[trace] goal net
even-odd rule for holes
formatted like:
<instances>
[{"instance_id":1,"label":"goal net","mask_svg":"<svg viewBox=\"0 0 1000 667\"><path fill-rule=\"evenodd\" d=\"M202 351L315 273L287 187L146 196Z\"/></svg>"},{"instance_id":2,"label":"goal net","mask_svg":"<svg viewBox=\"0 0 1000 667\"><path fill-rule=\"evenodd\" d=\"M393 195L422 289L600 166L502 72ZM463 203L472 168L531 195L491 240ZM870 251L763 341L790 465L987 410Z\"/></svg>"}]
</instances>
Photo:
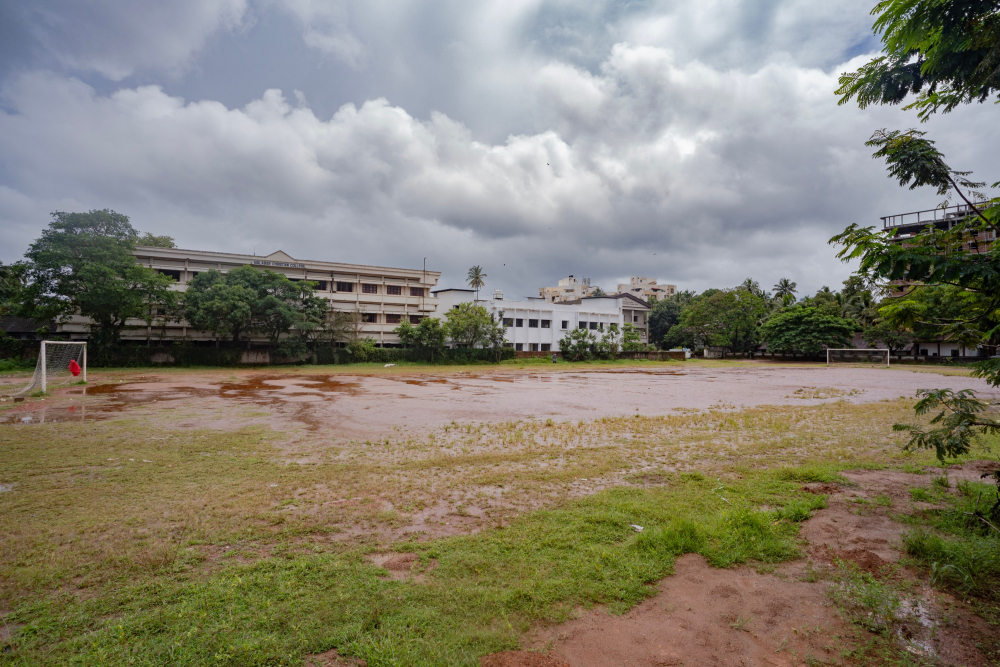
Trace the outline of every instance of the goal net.
<instances>
[{"instance_id":1,"label":"goal net","mask_svg":"<svg viewBox=\"0 0 1000 667\"><path fill-rule=\"evenodd\" d=\"M889 366L890 360L890 351L887 349L863 349L852 348L848 349L827 349L827 364L836 363L875 364Z\"/></svg>"},{"instance_id":2,"label":"goal net","mask_svg":"<svg viewBox=\"0 0 1000 667\"><path fill-rule=\"evenodd\" d=\"M15 396L27 394L36 391L46 392L52 386L64 385L74 381L86 381L87 357L85 342L53 341L42 341L35 369L29 383L25 385L21 382L9 383L9 377L0 388L0 395Z\"/></svg>"}]
</instances>

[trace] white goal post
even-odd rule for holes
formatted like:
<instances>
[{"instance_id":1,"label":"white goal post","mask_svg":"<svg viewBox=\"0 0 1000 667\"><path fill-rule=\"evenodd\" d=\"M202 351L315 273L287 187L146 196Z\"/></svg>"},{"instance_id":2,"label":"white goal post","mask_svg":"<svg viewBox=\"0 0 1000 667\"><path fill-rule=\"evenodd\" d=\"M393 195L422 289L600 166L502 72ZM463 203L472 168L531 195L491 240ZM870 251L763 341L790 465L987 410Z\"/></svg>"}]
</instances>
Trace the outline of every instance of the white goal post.
<instances>
[{"instance_id":1,"label":"white goal post","mask_svg":"<svg viewBox=\"0 0 1000 667\"><path fill-rule=\"evenodd\" d=\"M50 385L66 384L78 377L84 383L87 379L87 343L80 341L65 341L43 340L41 342L39 354L35 369L29 384L12 393L0 391L14 396L26 394L36 389L46 393Z\"/></svg>"},{"instance_id":2,"label":"white goal post","mask_svg":"<svg viewBox=\"0 0 1000 667\"><path fill-rule=\"evenodd\" d=\"M876 357L880 357L878 364L882 363L881 357L884 357L884 363L888 368L890 364L890 350L877 348L827 348L826 353L826 365L829 366L832 358L835 362L839 356L844 361L849 361L843 357L854 357L869 361Z\"/></svg>"}]
</instances>

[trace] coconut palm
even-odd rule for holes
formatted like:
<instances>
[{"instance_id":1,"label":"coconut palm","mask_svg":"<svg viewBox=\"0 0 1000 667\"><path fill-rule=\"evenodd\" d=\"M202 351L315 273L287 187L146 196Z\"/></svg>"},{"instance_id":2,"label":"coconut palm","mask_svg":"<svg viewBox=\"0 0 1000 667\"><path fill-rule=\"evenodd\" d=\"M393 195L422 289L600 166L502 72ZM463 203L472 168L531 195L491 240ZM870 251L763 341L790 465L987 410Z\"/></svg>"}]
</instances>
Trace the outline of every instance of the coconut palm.
<instances>
[{"instance_id":1,"label":"coconut palm","mask_svg":"<svg viewBox=\"0 0 1000 667\"><path fill-rule=\"evenodd\" d=\"M477 265L470 268L467 275L467 281L470 287L476 290L476 301L479 297L479 291L484 285L484 279L489 276L483 272L482 266Z\"/></svg>"},{"instance_id":2,"label":"coconut palm","mask_svg":"<svg viewBox=\"0 0 1000 667\"><path fill-rule=\"evenodd\" d=\"M796 290L797 284L786 278L781 278L774 287L775 292L774 296L781 299L787 295L794 296Z\"/></svg>"}]
</instances>

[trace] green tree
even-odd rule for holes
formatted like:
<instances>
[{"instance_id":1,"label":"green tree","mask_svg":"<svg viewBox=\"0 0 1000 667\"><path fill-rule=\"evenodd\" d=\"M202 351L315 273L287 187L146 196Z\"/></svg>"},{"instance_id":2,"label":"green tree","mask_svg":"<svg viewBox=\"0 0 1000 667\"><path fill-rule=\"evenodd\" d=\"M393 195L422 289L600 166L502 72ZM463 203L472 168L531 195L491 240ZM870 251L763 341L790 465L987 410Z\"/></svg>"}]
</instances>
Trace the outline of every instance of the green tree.
<instances>
[{"instance_id":1,"label":"green tree","mask_svg":"<svg viewBox=\"0 0 1000 667\"><path fill-rule=\"evenodd\" d=\"M914 341L914 335L905 328L894 326L885 320L881 320L865 328L862 332L862 337L866 344L872 347L876 347L881 344L888 348L890 356L895 351L901 350Z\"/></svg>"},{"instance_id":2,"label":"green tree","mask_svg":"<svg viewBox=\"0 0 1000 667\"><path fill-rule=\"evenodd\" d=\"M683 306L680 302L671 297L653 304L649 316L649 324L650 340L659 343L665 343L667 333L680 322Z\"/></svg>"},{"instance_id":3,"label":"green tree","mask_svg":"<svg viewBox=\"0 0 1000 667\"><path fill-rule=\"evenodd\" d=\"M782 299L786 296L794 296L797 290L796 291L797 284L789 279L787 278L781 278L774 286L774 296L779 299Z\"/></svg>"},{"instance_id":4,"label":"green tree","mask_svg":"<svg viewBox=\"0 0 1000 667\"><path fill-rule=\"evenodd\" d=\"M771 352L782 353L800 353L812 356L821 354L828 348L842 348L851 347L855 326L851 321L825 313L817 306L796 306L772 316L761 328L760 334Z\"/></svg>"},{"instance_id":5,"label":"green tree","mask_svg":"<svg viewBox=\"0 0 1000 667\"><path fill-rule=\"evenodd\" d=\"M949 112L961 104L985 101L996 94L1000 98L1000 5L994 0L884 0L876 5L872 12L876 17L874 32L881 35L883 53L855 72L841 74L839 84L840 105L855 98L862 109L873 104L899 104L912 94L917 98L907 108L917 108L923 121L937 111Z\"/></svg>"},{"instance_id":6,"label":"green tree","mask_svg":"<svg viewBox=\"0 0 1000 667\"><path fill-rule=\"evenodd\" d=\"M147 232L137 239L136 245L148 247L175 248L176 246L173 237L165 235L154 235L151 233Z\"/></svg>"},{"instance_id":7,"label":"green tree","mask_svg":"<svg viewBox=\"0 0 1000 667\"><path fill-rule=\"evenodd\" d=\"M484 346L491 350L494 355L496 363L502 362L503 351L506 344L506 328L503 323L504 310L500 310L496 315L490 314L490 322L485 332Z\"/></svg>"},{"instance_id":8,"label":"green tree","mask_svg":"<svg viewBox=\"0 0 1000 667\"><path fill-rule=\"evenodd\" d=\"M235 344L246 334L248 345L252 334L257 333L267 336L272 345L276 345L281 337L302 320L304 314L317 308L313 291L315 284L309 281L291 281L284 275L250 266L241 266L223 274L213 269L195 276L184 295L185 318L196 329L213 332L216 336L228 338Z\"/></svg>"},{"instance_id":9,"label":"green tree","mask_svg":"<svg viewBox=\"0 0 1000 667\"><path fill-rule=\"evenodd\" d=\"M445 326L449 337L457 346L462 347L472 348L485 344L489 336L490 328L495 325L495 320L485 307L468 302L457 305L448 312Z\"/></svg>"},{"instance_id":10,"label":"green tree","mask_svg":"<svg viewBox=\"0 0 1000 667\"><path fill-rule=\"evenodd\" d=\"M576 328L568 331L560 341L560 350L564 359L571 361L589 361L593 356L593 352L597 342L596 336L585 329Z\"/></svg>"},{"instance_id":11,"label":"green tree","mask_svg":"<svg viewBox=\"0 0 1000 667\"><path fill-rule=\"evenodd\" d=\"M484 285L484 279L488 277L483 271L482 267L478 265L469 268L467 275L467 281L470 287L476 291L476 300L479 300L479 291Z\"/></svg>"},{"instance_id":12,"label":"green tree","mask_svg":"<svg viewBox=\"0 0 1000 667\"><path fill-rule=\"evenodd\" d=\"M615 324L611 324L602 334L594 345L594 349L597 355L602 358L612 360L617 359L622 349L622 333Z\"/></svg>"},{"instance_id":13,"label":"green tree","mask_svg":"<svg viewBox=\"0 0 1000 667\"><path fill-rule=\"evenodd\" d=\"M403 322L394 331L398 336L402 344L406 347L414 349L427 358L432 361L442 355L447 337L447 331L438 318L423 317L416 327L407 322Z\"/></svg>"},{"instance_id":14,"label":"green tree","mask_svg":"<svg viewBox=\"0 0 1000 667\"><path fill-rule=\"evenodd\" d=\"M0 317L7 315L16 315L24 310L23 304L29 284L30 266L27 262L20 261L7 265L0 263Z\"/></svg>"},{"instance_id":15,"label":"green tree","mask_svg":"<svg viewBox=\"0 0 1000 667\"><path fill-rule=\"evenodd\" d=\"M53 212L53 219L25 255L28 261L28 280L22 295L22 314L40 320L64 320L77 313L91 320L90 342L98 350L105 350L120 343L121 335L130 320L143 320L151 303L168 303L172 297L168 294L173 279L138 264L132 252L138 237L127 216L106 209L80 213Z\"/></svg>"},{"instance_id":16,"label":"green tree","mask_svg":"<svg viewBox=\"0 0 1000 667\"><path fill-rule=\"evenodd\" d=\"M598 286L592 292L590 296L595 297L603 297L608 296L602 288Z\"/></svg>"},{"instance_id":17,"label":"green tree","mask_svg":"<svg viewBox=\"0 0 1000 667\"><path fill-rule=\"evenodd\" d=\"M632 323L625 323L622 330L621 342L623 351L631 352L642 351L645 349L645 345L641 342L641 333Z\"/></svg>"},{"instance_id":18,"label":"green tree","mask_svg":"<svg viewBox=\"0 0 1000 667\"><path fill-rule=\"evenodd\" d=\"M729 290L708 290L692 302L683 312L680 324L697 345L707 345L723 347L732 352L740 352L752 355L760 346L760 326L770 311L768 299L757 291L742 286Z\"/></svg>"}]
</instances>

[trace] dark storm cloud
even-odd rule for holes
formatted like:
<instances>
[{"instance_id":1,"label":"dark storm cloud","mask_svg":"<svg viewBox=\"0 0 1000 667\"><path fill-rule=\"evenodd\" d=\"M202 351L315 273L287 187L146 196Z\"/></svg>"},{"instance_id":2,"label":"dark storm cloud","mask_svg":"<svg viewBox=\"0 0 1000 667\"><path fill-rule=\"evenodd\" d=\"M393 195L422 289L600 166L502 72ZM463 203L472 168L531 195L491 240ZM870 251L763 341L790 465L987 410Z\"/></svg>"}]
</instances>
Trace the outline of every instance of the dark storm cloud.
<instances>
[{"instance_id":1,"label":"dark storm cloud","mask_svg":"<svg viewBox=\"0 0 1000 667\"><path fill-rule=\"evenodd\" d=\"M880 214L935 205L934 193L913 196L890 184L862 144L874 127L913 124L900 109L859 110L835 105L836 74L863 61L848 62L868 35L868 8L852 0L836 3L715 1L702 3L456 2L321 2L317 0L217 1L145 8L138 2L117 16L111 4L66 5L19 16L45 57L5 69L0 117L0 241L9 262L44 226L49 211L110 207L129 214L139 229L175 235L182 246L237 251L283 249L295 256L418 266L424 257L454 286L471 263L485 265L491 286L529 294L571 272L610 287L636 273L697 289L737 284L749 275L768 285L786 275L807 289L840 282L849 270L837 263L825 239L851 222L876 223ZM997 131L983 108L972 108L931 123L941 146L973 169L986 166ZM86 38L60 39L75 23Z\"/></svg>"}]
</instances>

